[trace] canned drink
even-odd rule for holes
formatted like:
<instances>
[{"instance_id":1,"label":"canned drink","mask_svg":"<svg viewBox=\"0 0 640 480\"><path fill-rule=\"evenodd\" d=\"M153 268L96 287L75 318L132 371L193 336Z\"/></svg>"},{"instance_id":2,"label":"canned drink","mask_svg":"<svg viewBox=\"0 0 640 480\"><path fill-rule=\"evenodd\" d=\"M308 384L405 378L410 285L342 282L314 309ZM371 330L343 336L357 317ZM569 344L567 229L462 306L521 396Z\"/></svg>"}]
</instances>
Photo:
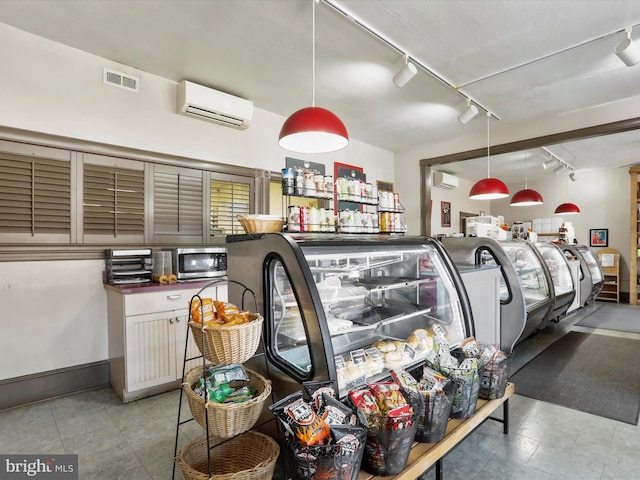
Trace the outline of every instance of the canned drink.
<instances>
[{"instance_id":1,"label":"canned drink","mask_svg":"<svg viewBox=\"0 0 640 480\"><path fill-rule=\"evenodd\" d=\"M309 171L304 171L303 175L304 179L304 186L303 195L308 196L315 196L315 187L314 178L315 176L313 172Z\"/></svg>"},{"instance_id":2,"label":"canned drink","mask_svg":"<svg viewBox=\"0 0 640 480\"><path fill-rule=\"evenodd\" d=\"M295 176L295 194L301 196L303 195L304 191L304 179L303 170L300 168L296 168L295 170L294 168Z\"/></svg>"},{"instance_id":3,"label":"canned drink","mask_svg":"<svg viewBox=\"0 0 640 480\"><path fill-rule=\"evenodd\" d=\"M300 232L300 206L290 206L288 209L288 232Z\"/></svg>"},{"instance_id":4,"label":"canned drink","mask_svg":"<svg viewBox=\"0 0 640 480\"><path fill-rule=\"evenodd\" d=\"M309 230L310 216L309 207L307 206L300 206L300 232L308 232Z\"/></svg>"},{"instance_id":5,"label":"canned drink","mask_svg":"<svg viewBox=\"0 0 640 480\"><path fill-rule=\"evenodd\" d=\"M333 195L334 189L333 176L327 174L324 178L324 183L325 181L324 187L325 197L330 199Z\"/></svg>"},{"instance_id":6,"label":"canned drink","mask_svg":"<svg viewBox=\"0 0 640 480\"><path fill-rule=\"evenodd\" d=\"M309 210L309 231L314 232L319 231L320 227L320 218L319 209L316 207L311 207Z\"/></svg>"},{"instance_id":7,"label":"canned drink","mask_svg":"<svg viewBox=\"0 0 640 480\"><path fill-rule=\"evenodd\" d=\"M295 191L295 180L293 168L290 167L282 169L282 187L283 195L293 195Z\"/></svg>"},{"instance_id":8,"label":"canned drink","mask_svg":"<svg viewBox=\"0 0 640 480\"><path fill-rule=\"evenodd\" d=\"M378 191L377 185L373 184L372 185L372 192L371 194L372 200L374 204L379 204Z\"/></svg>"},{"instance_id":9,"label":"canned drink","mask_svg":"<svg viewBox=\"0 0 640 480\"><path fill-rule=\"evenodd\" d=\"M397 210L400 208L399 193L394 192L393 195L393 207L396 211Z\"/></svg>"},{"instance_id":10,"label":"canned drink","mask_svg":"<svg viewBox=\"0 0 640 480\"><path fill-rule=\"evenodd\" d=\"M380 232L387 232L388 230L388 216L389 216L388 212L381 212L379 216L379 224Z\"/></svg>"},{"instance_id":11,"label":"canned drink","mask_svg":"<svg viewBox=\"0 0 640 480\"><path fill-rule=\"evenodd\" d=\"M325 182L324 175L320 174L315 174L314 176L315 192L315 196L322 197L324 197L325 186Z\"/></svg>"},{"instance_id":12,"label":"canned drink","mask_svg":"<svg viewBox=\"0 0 640 480\"><path fill-rule=\"evenodd\" d=\"M398 232L402 232L403 230L403 226L401 222L401 217L400 213L394 213L394 231Z\"/></svg>"}]
</instances>

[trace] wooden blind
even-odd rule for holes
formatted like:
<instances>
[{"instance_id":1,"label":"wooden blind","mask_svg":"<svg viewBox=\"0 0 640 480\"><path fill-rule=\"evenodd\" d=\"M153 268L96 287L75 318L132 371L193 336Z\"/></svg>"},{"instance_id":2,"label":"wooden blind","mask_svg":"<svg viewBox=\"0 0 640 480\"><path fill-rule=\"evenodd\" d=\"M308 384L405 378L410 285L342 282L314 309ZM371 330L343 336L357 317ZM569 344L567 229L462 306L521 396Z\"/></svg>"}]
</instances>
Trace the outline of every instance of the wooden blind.
<instances>
[{"instance_id":1,"label":"wooden blind","mask_svg":"<svg viewBox=\"0 0 640 480\"><path fill-rule=\"evenodd\" d=\"M84 219L83 225L85 234L109 235L115 237L123 235L144 234L144 172L140 170L84 163L84 197L83 201Z\"/></svg>"},{"instance_id":2,"label":"wooden blind","mask_svg":"<svg viewBox=\"0 0 640 480\"><path fill-rule=\"evenodd\" d=\"M2 154L0 158L0 233L10 233L27 234L34 236L41 234L69 234L71 227L71 198L70 163L66 161L22 157L18 155Z\"/></svg>"},{"instance_id":3,"label":"wooden blind","mask_svg":"<svg viewBox=\"0 0 640 480\"><path fill-rule=\"evenodd\" d=\"M211 200L211 236L245 233L237 219L237 215L249 215L251 208L251 195L253 183L253 179L248 178L245 180L236 180L230 181L216 180L212 180L210 184L211 188L211 192L210 196Z\"/></svg>"},{"instance_id":4,"label":"wooden blind","mask_svg":"<svg viewBox=\"0 0 640 480\"><path fill-rule=\"evenodd\" d=\"M160 171L157 167L154 173L154 234L173 234L202 236L203 226L203 198L202 171L181 169L175 172L167 171Z\"/></svg>"}]
</instances>

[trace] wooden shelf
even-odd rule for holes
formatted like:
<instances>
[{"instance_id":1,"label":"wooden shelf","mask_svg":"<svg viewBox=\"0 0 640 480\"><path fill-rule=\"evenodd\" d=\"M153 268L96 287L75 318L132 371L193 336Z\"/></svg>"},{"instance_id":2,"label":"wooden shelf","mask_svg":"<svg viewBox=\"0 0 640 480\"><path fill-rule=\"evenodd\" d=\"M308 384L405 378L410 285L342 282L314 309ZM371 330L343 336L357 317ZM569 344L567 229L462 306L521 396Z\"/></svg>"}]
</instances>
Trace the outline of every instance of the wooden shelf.
<instances>
[{"instance_id":1,"label":"wooden shelf","mask_svg":"<svg viewBox=\"0 0 640 480\"><path fill-rule=\"evenodd\" d=\"M604 279L603 287L597 297L598 300L611 301L619 303L620 299L620 283L619 272L620 254L617 250L610 248L602 248L597 253L597 257L602 267Z\"/></svg>"},{"instance_id":2,"label":"wooden shelf","mask_svg":"<svg viewBox=\"0 0 640 480\"><path fill-rule=\"evenodd\" d=\"M629 169L630 179L630 235L629 278L629 303L632 305L638 305L639 301L638 297L639 287L637 279L638 271L638 261L640 260L637 254L637 249L640 248L640 233L637 228L640 224L640 216L638 210L638 206L640 202L640 184L638 183L640 171L640 166L634 166Z\"/></svg>"}]
</instances>

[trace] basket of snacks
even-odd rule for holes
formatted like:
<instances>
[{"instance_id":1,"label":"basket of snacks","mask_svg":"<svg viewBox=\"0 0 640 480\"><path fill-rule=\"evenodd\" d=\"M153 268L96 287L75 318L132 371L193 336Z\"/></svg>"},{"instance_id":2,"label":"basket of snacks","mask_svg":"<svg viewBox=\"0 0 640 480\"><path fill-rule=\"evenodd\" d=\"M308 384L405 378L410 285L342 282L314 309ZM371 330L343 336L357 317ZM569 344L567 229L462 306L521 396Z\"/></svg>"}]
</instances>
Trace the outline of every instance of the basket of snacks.
<instances>
[{"instance_id":1,"label":"basket of snacks","mask_svg":"<svg viewBox=\"0 0 640 480\"><path fill-rule=\"evenodd\" d=\"M247 216L239 215L236 217L244 229L246 233L276 233L281 231L283 227L284 221L282 217L274 215L268 215L255 214Z\"/></svg>"},{"instance_id":2,"label":"basket of snacks","mask_svg":"<svg viewBox=\"0 0 640 480\"><path fill-rule=\"evenodd\" d=\"M371 383L365 387L349 391L349 397L352 403L365 415L368 426L367 436L362 464L362 469L369 473L379 476L387 476L399 474L406 467L418 424L416 414L401 392L398 384L387 382Z\"/></svg>"},{"instance_id":3,"label":"basket of snacks","mask_svg":"<svg viewBox=\"0 0 640 480\"><path fill-rule=\"evenodd\" d=\"M276 441L264 434L254 431L249 431L213 447L209 453L210 465L208 465L207 444L207 437L203 436L192 441L180 450L175 460L183 475L186 480L271 480L273 476L280 449Z\"/></svg>"},{"instance_id":4,"label":"basket of snacks","mask_svg":"<svg viewBox=\"0 0 640 480\"><path fill-rule=\"evenodd\" d=\"M273 414L278 418L283 444L283 462L285 470L285 478L294 478L300 480L354 480L358 478L366 441L366 419L350 406L345 404L335 397L334 383L330 381L310 381L302 384L311 399L305 401L302 391L295 392L269 406Z\"/></svg>"},{"instance_id":5,"label":"basket of snacks","mask_svg":"<svg viewBox=\"0 0 640 480\"><path fill-rule=\"evenodd\" d=\"M190 303L191 320L189 326L199 350L210 362L221 364L243 363L253 356L259 345L262 332L263 317L259 314L246 311L240 311L235 305L207 298L194 297Z\"/></svg>"},{"instance_id":6,"label":"basket of snacks","mask_svg":"<svg viewBox=\"0 0 640 480\"><path fill-rule=\"evenodd\" d=\"M193 417L202 427L206 429L208 419L208 430L211 435L222 438L229 438L251 429L257 421L262 411L265 402L271 393L271 382L261 375L238 364L231 365L210 365L204 368L200 366L192 369L186 374L182 387L187 396L188 403ZM207 401L205 405L205 394Z\"/></svg>"}]
</instances>

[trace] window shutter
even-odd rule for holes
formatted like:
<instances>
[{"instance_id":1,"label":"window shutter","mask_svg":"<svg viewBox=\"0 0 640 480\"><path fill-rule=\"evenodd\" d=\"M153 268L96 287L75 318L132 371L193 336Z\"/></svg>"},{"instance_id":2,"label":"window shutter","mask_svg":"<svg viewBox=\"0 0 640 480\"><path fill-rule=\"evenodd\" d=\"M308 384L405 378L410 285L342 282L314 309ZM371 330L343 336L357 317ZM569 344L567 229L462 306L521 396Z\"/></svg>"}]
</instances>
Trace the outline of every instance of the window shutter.
<instances>
[{"instance_id":1,"label":"window shutter","mask_svg":"<svg viewBox=\"0 0 640 480\"><path fill-rule=\"evenodd\" d=\"M107 235L115 237L130 235L144 235L144 171L113 166L84 163L84 199L83 203L84 235Z\"/></svg>"},{"instance_id":2,"label":"window shutter","mask_svg":"<svg viewBox=\"0 0 640 480\"><path fill-rule=\"evenodd\" d=\"M22 157L18 155L2 154L0 158L0 211L0 234L25 234L32 237L47 234L63 234L69 237L71 229L71 195L70 162L66 161Z\"/></svg>"},{"instance_id":3,"label":"window shutter","mask_svg":"<svg viewBox=\"0 0 640 480\"><path fill-rule=\"evenodd\" d=\"M211 236L221 235L238 234L244 233L244 229L237 219L237 215L248 215L251 211L253 184L253 179L249 178L237 177L237 179L230 180L212 179L210 183L211 189L210 200L211 198Z\"/></svg>"},{"instance_id":4,"label":"window shutter","mask_svg":"<svg viewBox=\"0 0 640 480\"><path fill-rule=\"evenodd\" d=\"M183 169L166 169L156 166L154 173L154 235L173 235L202 237L203 227L203 188L202 171Z\"/></svg>"}]
</instances>

